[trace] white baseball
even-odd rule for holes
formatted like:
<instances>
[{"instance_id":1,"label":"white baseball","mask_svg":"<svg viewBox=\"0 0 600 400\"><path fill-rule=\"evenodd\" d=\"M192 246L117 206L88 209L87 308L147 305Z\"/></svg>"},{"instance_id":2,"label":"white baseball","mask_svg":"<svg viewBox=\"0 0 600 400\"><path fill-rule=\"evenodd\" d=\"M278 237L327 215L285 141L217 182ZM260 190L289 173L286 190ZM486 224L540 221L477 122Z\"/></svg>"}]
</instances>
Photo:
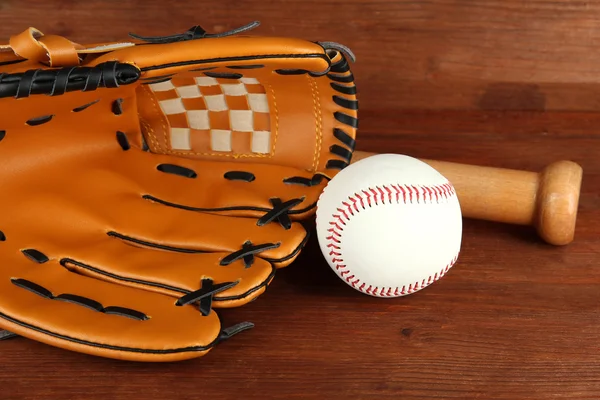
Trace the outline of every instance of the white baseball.
<instances>
[{"instance_id":1,"label":"white baseball","mask_svg":"<svg viewBox=\"0 0 600 400\"><path fill-rule=\"evenodd\" d=\"M321 250L331 268L347 284L359 291L375 297L396 297L411 294L424 288L441 278L455 264L460 251L462 235L462 216L459 202L452 184L439 172L427 164L413 157L395 154L379 154L360 160L341 171L328 183L317 204L316 219L317 235Z\"/></svg>"}]
</instances>

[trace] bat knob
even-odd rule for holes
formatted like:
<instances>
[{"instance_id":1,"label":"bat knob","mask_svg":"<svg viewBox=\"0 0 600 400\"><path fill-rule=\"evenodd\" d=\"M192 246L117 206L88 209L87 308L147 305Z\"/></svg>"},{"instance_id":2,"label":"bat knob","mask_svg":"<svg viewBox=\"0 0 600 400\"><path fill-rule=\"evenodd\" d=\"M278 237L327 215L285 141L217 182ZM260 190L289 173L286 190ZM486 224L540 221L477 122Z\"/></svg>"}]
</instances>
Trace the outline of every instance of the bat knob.
<instances>
[{"instance_id":1,"label":"bat knob","mask_svg":"<svg viewBox=\"0 0 600 400\"><path fill-rule=\"evenodd\" d=\"M574 237L582 178L582 167L575 162L562 160L548 165L540 174L539 184L536 199L536 213L534 223L539 235L550 244L559 245L565 245L571 242Z\"/></svg>"}]
</instances>

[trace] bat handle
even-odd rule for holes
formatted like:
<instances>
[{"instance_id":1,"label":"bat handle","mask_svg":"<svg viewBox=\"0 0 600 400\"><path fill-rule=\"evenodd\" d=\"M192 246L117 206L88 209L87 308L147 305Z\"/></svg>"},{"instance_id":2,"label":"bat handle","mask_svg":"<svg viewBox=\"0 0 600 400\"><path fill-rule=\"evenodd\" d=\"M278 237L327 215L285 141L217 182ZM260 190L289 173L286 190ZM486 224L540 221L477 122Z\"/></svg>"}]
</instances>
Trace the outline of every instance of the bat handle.
<instances>
[{"instance_id":1,"label":"bat handle","mask_svg":"<svg viewBox=\"0 0 600 400\"><path fill-rule=\"evenodd\" d=\"M444 175L454 186L461 205L463 217L513 224L533 226L543 240L554 245L564 245L570 243L574 237L582 177L582 169L578 164L571 161L560 161L550 164L540 172L535 172L471 165L424 159L420 159ZM376 153L356 152L353 162Z\"/></svg>"}]
</instances>

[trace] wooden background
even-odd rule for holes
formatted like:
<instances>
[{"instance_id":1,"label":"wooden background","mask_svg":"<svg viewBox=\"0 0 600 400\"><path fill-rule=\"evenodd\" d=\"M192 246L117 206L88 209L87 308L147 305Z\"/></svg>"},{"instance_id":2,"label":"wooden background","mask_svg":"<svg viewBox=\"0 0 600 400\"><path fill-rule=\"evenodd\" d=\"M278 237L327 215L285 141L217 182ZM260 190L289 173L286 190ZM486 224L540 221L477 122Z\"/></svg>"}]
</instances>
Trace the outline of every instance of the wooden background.
<instances>
[{"instance_id":1,"label":"wooden background","mask_svg":"<svg viewBox=\"0 0 600 400\"><path fill-rule=\"evenodd\" d=\"M341 42L352 48L358 57L354 68L360 95L359 150L400 152L414 156L493 166L537 170L558 159L570 159L583 165L584 177L577 234L574 243L558 248L542 243L530 229L465 219L462 258L444 279L417 294L394 300L373 299L350 289L330 271L319 252L315 236L297 262L279 273L269 290L256 303L220 313L225 324L251 319L257 327L224 343L202 359L172 364L136 364L84 356L21 339L0 343L0 399L11 399L334 399L600 399L600 162L598 157L600 120L600 1L433 0L427 1L356 0L116 1L0 1L0 41L31 26L81 42L99 42L125 38L128 32L149 35L180 33L197 24L215 33L259 19L263 25L252 33Z\"/></svg>"}]
</instances>

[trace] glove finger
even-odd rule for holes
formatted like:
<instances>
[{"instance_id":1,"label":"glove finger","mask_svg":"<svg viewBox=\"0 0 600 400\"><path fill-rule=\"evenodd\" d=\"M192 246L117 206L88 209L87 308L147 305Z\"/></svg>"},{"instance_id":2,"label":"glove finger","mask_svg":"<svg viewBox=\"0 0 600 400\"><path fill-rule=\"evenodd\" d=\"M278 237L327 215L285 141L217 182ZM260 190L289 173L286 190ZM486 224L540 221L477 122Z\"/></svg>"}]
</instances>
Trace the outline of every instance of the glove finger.
<instances>
[{"instance_id":1,"label":"glove finger","mask_svg":"<svg viewBox=\"0 0 600 400\"><path fill-rule=\"evenodd\" d=\"M200 357L217 344L222 333L219 318L213 310L204 315L195 306L177 306L174 297L98 280L74 273L64 268L55 260L50 260L43 264L36 264L22 256L18 258L8 256L4 263L10 263L12 279L5 279L0 282L0 326L16 334L49 344L89 354L122 359L145 361L172 361Z\"/></svg>"},{"instance_id":2,"label":"glove finger","mask_svg":"<svg viewBox=\"0 0 600 400\"><path fill-rule=\"evenodd\" d=\"M160 251L127 245L109 237L90 246L82 245L69 250L66 255L60 259L60 264L72 272L119 284L156 292L179 298L202 289L204 280L210 279L212 286L222 285L233 286L214 295L213 307L234 307L248 302L261 295L274 276L275 269L269 262L254 256L250 248L246 255L234 260L225 253L203 253L195 254Z\"/></svg>"},{"instance_id":3,"label":"glove finger","mask_svg":"<svg viewBox=\"0 0 600 400\"><path fill-rule=\"evenodd\" d=\"M308 238L308 231L299 223L293 223L284 226L277 220L261 223L261 220L217 215L209 213L188 211L141 199L135 199L131 201L121 201L118 207L112 207L112 228L108 228L108 235L133 245L185 253L208 252L226 252L231 253L243 251L244 246L260 246L260 257L275 264L279 267L287 265L295 259Z\"/></svg>"}]
</instances>

